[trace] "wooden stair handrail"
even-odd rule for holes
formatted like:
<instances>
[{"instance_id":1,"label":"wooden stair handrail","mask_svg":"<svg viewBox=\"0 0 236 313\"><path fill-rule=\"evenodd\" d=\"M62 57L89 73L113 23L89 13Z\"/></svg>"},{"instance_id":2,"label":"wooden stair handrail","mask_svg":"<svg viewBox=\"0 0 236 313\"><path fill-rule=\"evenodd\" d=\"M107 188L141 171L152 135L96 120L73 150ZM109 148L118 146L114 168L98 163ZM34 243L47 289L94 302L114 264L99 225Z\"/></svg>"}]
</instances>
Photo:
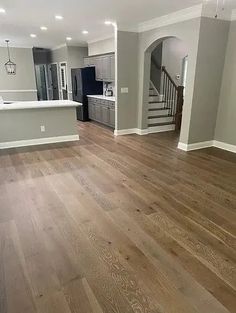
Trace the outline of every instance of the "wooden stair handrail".
<instances>
[{"instance_id":1,"label":"wooden stair handrail","mask_svg":"<svg viewBox=\"0 0 236 313\"><path fill-rule=\"evenodd\" d=\"M176 89L178 89L178 87L170 75L168 71L167 71L165 66L162 66L161 68L163 72L167 75L168 79L169 79Z\"/></svg>"}]
</instances>

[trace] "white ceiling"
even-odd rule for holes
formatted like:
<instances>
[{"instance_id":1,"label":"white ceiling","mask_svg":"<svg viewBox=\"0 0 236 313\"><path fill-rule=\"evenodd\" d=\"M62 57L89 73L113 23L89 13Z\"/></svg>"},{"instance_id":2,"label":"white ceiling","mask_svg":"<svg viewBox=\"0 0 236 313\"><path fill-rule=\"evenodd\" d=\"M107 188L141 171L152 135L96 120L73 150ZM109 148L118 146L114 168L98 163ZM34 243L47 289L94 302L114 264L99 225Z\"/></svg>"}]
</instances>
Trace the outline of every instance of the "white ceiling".
<instances>
[{"instance_id":1,"label":"white ceiling","mask_svg":"<svg viewBox=\"0 0 236 313\"><path fill-rule=\"evenodd\" d=\"M4 45L4 39L10 39L12 46L34 46L51 48L65 43L65 38L68 36L72 37L71 45L84 45L88 42L113 35L113 27L104 25L104 20L111 20L117 23L117 25L123 28L133 27L142 22L174 12L204 2L201 0L36 0L0 0L0 8L6 9L6 14L0 14L0 46ZM54 17L56 14L64 16L63 20L57 22ZM39 26L48 26L48 31L41 31ZM89 35L83 35L81 30L89 30ZM37 34L37 38L30 38L31 33ZM236 0L227 0L231 2Z\"/></svg>"}]
</instances>

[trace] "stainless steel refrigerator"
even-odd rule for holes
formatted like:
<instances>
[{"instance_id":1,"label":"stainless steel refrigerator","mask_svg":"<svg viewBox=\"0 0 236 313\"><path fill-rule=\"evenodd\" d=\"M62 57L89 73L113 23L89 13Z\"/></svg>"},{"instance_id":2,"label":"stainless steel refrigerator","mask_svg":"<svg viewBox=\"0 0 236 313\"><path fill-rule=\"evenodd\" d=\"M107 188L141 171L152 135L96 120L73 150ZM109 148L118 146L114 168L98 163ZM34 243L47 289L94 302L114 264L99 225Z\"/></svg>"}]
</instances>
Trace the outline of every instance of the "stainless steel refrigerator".
<instances>
[{"instance_id":1,"label":"stainless steel refrigerator","mask_svg":"<svg viewBox=\"0 0 236 313\"><path fill-rule=\"evenodd\" d=\"M95 67L87 67L83 68L71 69L72 83L72 89L73 101L79 102L83 104L77 108L77 119L81 121L87 121L89 120L88 111L88 100L87 95L99 95L103 94L103 82L97 81L96 82Z\"/></svg>"}]
</instances>

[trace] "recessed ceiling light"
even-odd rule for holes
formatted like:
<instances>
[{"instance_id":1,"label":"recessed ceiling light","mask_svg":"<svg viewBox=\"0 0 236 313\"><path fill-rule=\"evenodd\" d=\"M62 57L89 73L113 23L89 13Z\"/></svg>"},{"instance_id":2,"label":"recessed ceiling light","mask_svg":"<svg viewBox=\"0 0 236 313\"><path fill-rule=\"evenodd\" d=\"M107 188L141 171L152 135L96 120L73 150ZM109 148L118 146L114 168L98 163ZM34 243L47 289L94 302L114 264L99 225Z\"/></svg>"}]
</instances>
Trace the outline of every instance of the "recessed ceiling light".
<instances>
[{"instance_id":1,"label":"recessed ceiling light","mask_svg":"<svg viewBox=\"0 0 236 313\"><path fill-rule=\"evenodd\" d=\"M105 25L112 25L112 22L110 21L105 21Z\"/></svg>"},{"instance_id":2,"label":"recessed ceiling light","mask_svg":"<svg viewBox=\"0 0 236 313\"><path fill-rule=\"evenodd\" d=\"M40 29L44 31L48 30L47 29L47 27L43 26L41 26Z\"/></svg>"},{"instance_id":3,"label":"recessed ceiling light","mask_svg":"<svg viewBox=\"0 0 236 313\"><path fill-rule=\"evenodd\" d=\"M88 31L87 30L83 30L82 32L84 35L88 34Z\"/></svg>"},{"instance_id":4,"label":"recessed ceiling light","mask_svg":"<svg viewBox=\"0 0 236 313\"><path fill-rule=\"evenodd\" d=\"M35 38L37 37L36 34L30 34L30 37Z\"/></svg>"},{"instance_id":5,"label":"recessed ceiling light","mask_svg":"<svg viewBox=\"0 0 236 313\"><path fill-rule=\"evenodd\" d=\"M2 8L0 8L0 13L6 13L6 10Z\"/></svg>"},{"instance_id":6,"label":"recessed ceiling light","mask_svg":"<svg viewBox=\"0 0 236 313\"><path fill-rule=\"evenodd\" d=\"M66 37L67 42L68 41L71 41L73 39L70 37Z\"/></svg>"},{"instance_id":7,"label":"recessed ceiling light","mask_svg":"<svg viewBox=\"0 0 236 313\"><path fill-rule=\"evenodd\" d=\"M60 20L64 19L63 18L63 16L59 15L55 15L55 19Z\"/></svg>"}]
</instances>

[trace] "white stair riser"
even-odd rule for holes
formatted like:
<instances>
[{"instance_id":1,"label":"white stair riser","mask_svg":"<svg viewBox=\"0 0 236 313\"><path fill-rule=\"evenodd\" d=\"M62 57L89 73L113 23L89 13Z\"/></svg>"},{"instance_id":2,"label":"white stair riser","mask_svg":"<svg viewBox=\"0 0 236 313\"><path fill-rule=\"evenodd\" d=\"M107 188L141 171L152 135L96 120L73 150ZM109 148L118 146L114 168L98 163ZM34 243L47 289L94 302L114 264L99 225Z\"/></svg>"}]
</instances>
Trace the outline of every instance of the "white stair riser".
<instances>
[{"instance_id":1,"label":"white stair riser","mask_svg":"<svg viewBox=\"0 0 236 313\"><path fill-rule=\"evenodd\" d=\"M160 117L158 118L148 119L148 124L164 123L168 123L173 121L173 117Z\"/></svg>"},{"instance_id":2,"label":"white stair riser","mask_svg":"<svg viewBox=\"0 0 236 313\"><path fill-rule=\"evenodd\" d=\"M165 109L165 110L150 111L148 111L148 117L151 116L167 115L168 115L169 111L170 110Z\"/></svg>"},{"instance_id":3,"label":"white stair riser","mask_svg":"<svg viewBox=\"0 0 236 313\"><path fill-rule=\"evenodd\" d=\"M160 101L159 98L159 96L157 95L152 95L154 96L149 96L149 102Z\"/></svg>"},{"instance_id":4,"label":"white stair riser","mask_svg":"<svg viewBox=\"0 0 236 313\"><path fill-rule=\"evenodd\" d=\"M149 109L153 109L164 108L165 103L149 103L148 106Z\"/></svg>"},{"instance_id":5,"label":"white stair riser","mask_svg":"<svg viewBox=\"0 0 236 313\"><path fill-rule=\"evenodd\" d=\"M171 131L175 130L175 126L174 124L170 124L170 125L157 126L153 127L148 127L148 133L156 133L160 132Z\"/></svg>"},{"instance_id":6,"label":"white stair riser","mask_svg":"<svg viewBox=\"0 0 236 313\"><path fill-rule=\"evenodd\" d=\"M149 96L158 96L158 95L155 90L149 90Z\"/></svg>"}]
</instances>

